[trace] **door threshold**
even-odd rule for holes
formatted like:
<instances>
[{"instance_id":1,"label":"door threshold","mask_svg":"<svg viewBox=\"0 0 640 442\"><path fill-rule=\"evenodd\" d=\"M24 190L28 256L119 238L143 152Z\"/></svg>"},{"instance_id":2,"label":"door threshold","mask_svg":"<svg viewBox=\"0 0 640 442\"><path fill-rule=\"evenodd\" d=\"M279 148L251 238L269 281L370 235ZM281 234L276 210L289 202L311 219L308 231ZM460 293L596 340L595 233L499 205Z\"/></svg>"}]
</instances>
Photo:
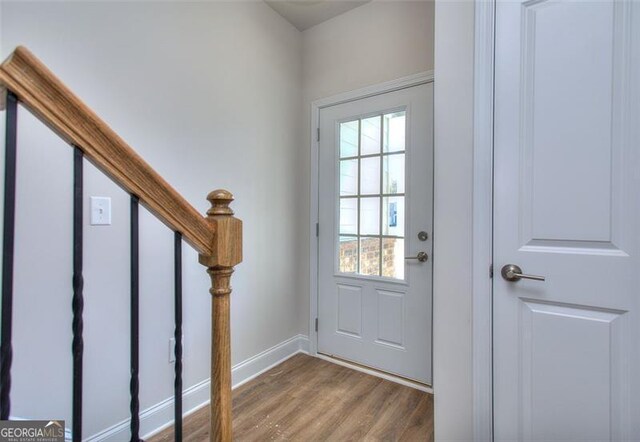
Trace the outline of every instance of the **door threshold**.
<instances>
[{"instance_id":1,"label":"door threshold","mask_svg":"<svg viewBox=\"0 0 640 442\"><path fill-rule=\"evenodd\" d=\"M332 355L325 354L317 352L315 356L326 361L334 363L342 366L387 380L422 391L428 393L433 394L433 386L415 380L392 374L370 367L360 364L356 362Z\"/></svg>"}]
</instances>

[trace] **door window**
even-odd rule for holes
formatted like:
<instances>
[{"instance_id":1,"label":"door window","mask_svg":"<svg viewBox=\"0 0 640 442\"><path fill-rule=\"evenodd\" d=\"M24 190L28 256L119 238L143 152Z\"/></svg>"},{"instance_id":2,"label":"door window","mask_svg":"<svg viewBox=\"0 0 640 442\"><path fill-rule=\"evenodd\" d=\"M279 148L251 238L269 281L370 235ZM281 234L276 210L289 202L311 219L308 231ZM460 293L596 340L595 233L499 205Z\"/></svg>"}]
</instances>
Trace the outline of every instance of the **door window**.
<instances>
[{"instance_id":1,"label":"door window","mask_svg":"<svg viewBox=\"0 0 640 442\"><path fill-rule=\"evenodd\" d=\"M406 112L401 111L354 119L339 124L339 196L338 272L342 273L384 277L404 280L405 198L405 152Z\"/></svg>"}]
</instances>

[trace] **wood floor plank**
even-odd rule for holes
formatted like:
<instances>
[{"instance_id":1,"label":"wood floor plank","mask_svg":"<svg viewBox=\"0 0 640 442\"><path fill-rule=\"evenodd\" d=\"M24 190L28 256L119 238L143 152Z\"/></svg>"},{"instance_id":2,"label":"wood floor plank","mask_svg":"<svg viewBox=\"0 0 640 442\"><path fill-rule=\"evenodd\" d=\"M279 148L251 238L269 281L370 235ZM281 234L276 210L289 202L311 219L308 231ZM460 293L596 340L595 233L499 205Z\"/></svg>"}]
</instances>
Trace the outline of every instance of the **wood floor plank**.
<instances>
[{"instance_id":1,"label":"wood floor plank","mask_svg":"<svg viewBox=\"0 0 640 442\"><path fill-rule=\"evenodd\" d=\"M381 417L386 409L394 404L396 398L399 394L399 390L402 386L386 381L381 380L378 384L356 408L350 411L349 419L345 420L330 436L330 440L343 441L356 441L363 440L367 434L375 424Z\"/></svg>"},{"instance_id":2,"label":"wood floor plank","mask_svg":"<svg viewBox=\"0 0 640 442\"><path fill-rule=\"evenodd\" d=\"M403 442L424 441L434 441L433 424L433 395L428 395L427 400L421 400L408 420L407 425L400 436L399 440Z\"/></svg>"},{"instance_id":3,"label":"wood floor plank","mask_svg":"<svg viewBox=\"0 0 640 442\"><path fill-rule=\"evenodd\" d=\"M290 406L296 404L295 394L304 394L317 380L312 365L313 361L296 356L254 380L262 383L251 399L245 403L239 403L234 399L234 430L237 440L246 440L243 435L251 435L266 432L273 426L275 422L280 421ZM240 388L254 388L250 384L254 381Z\"/></svg>"},{"instance_id":4,"label":"wood floor plank","mask_svg":"<svg viewBox=\"0 0 640 442\"><path fill-rule=\"evenodd\" d=\"M399 390L395 396L391 396L386 403L383 411L364 438L366 440L398 440L408 423L408 419L412 414L424 395L420 392L408 387Z\"/></svg>"},{"instance_id":5,"label":"wood floor plank","mask_svg":"<svg viewBox=\"0 0 640 442\"><path fill-rule=\"evenodd\" d=\"M315 440L327 440L335 427L349 416L348 410L355 408L357 404L375 385L377 380L362 373L355 374L339 369L336 374L314 388L312 399L300 413L288 415L287 424L287 440L302 440L310 434L314 436Z\"/></svg>"},{"instance_id":6,"label":"wood floor plank","mask_svg":"<svg viewBox=\"0 0 640 442\"><path fill-rule=\"evenodd\" d=\"M234 440L248 442L274 440L281 441L337 441L433 441L433 399L432 395L307 355L300 354L293 357L233 391L233 424ZM185 418L183 433L185 442L207 442L209 434L209 411L207 406ZM173 429L169 428L149 440L149 442L173 442Z\"/></svg>"}]
</instances>

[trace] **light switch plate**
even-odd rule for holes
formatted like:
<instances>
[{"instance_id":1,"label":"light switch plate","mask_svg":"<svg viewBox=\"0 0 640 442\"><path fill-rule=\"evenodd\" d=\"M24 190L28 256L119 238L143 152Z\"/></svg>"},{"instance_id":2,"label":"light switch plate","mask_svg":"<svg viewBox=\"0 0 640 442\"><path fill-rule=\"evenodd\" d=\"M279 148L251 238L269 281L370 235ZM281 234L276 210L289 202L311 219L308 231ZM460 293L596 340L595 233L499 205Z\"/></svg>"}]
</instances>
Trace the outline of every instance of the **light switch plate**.
<instances>
[{"instance_id":1,"label":"light switch plate","mask_svg":"<svg viewBox=\"0 0 640 442\"><path fill-rule=\"evenodd\" d=\"M111 197L90 197L90 204L91 216L90 225L111 225Z\"/></svg>"}]
</instances>

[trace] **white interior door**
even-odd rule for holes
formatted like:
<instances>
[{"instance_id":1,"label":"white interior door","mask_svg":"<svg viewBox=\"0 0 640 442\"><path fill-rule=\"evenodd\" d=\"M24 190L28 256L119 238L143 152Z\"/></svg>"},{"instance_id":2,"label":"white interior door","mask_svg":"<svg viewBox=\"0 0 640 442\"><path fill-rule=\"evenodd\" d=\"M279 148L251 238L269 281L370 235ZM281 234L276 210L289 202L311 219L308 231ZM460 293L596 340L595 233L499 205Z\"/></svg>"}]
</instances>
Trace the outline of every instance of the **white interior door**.
<instances>
[{"instance_id":1,"label":"white interior door","mask_svg":"<svg viewBox=\"0 0 640 442\"><path fill-rule=\"evenodd\" d=\"M640 3L632 1L541 1L498 2L496 12L494 263L494 424L496 440L579 441L640 440ZM515 263L526 274L545 276L545 281L517 278L510 282L501 275L502 266Z\"/></svg>"},{"instance_id":2,"label":"white interior door","mask_svg":"<svg viewBox=\"0 0 640 442\"><path fill-rule=\"evenodd\" d=\"M318 351L424 383L431 384L432 239L433 87L430 83L325 108L320 110L319 177L319 224Z\"/></svg>"}]
</instances>

